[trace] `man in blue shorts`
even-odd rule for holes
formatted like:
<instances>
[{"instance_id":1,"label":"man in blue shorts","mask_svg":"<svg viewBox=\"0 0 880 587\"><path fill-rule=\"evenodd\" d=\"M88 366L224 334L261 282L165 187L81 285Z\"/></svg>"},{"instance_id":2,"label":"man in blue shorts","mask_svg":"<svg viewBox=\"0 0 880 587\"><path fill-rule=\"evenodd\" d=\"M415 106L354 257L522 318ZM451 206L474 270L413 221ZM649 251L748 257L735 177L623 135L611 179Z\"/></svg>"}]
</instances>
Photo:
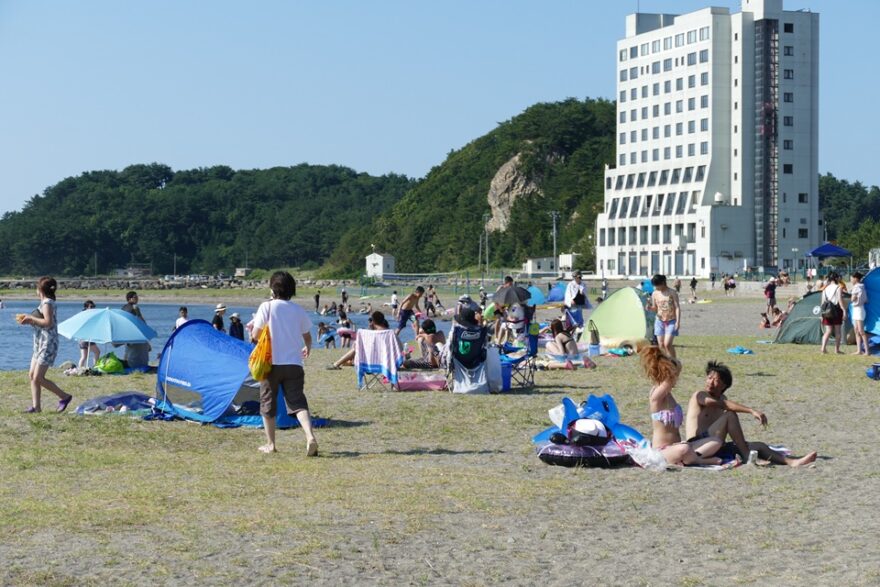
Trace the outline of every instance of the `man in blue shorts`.
<instances>
[{"instance_id":1,"label":"man in blue shorts","mask_svg":"<svg viewBox=\"0 0 880 587\"><path fill-rule=\"evenodd\" d=\"M646 306L647 311L656 312L654 328L654 334L657 339L658 346L670 356L675 357L675 350L673 344L674 337L678 334L681 323L681 310L677 292L667 286L666 276L658 274L652 277L651 282L654 290Z\"/></svg>"},{"instance_id":2,"label":"man in blue shorts","mask_svg":"<svg viewBox=\"0 0 880 587\"><path fill-rule=\"evenodd\" d=\"M398 337L400 333L412 318L414 321L414 330L418 333L419 324L418 319L415 315L416 312L420 312L419 301L425 292L423 286L417 286L413 292L405 297L401 303L398 316L398 326L395 333Z\"/></svg>"}]
</instances>

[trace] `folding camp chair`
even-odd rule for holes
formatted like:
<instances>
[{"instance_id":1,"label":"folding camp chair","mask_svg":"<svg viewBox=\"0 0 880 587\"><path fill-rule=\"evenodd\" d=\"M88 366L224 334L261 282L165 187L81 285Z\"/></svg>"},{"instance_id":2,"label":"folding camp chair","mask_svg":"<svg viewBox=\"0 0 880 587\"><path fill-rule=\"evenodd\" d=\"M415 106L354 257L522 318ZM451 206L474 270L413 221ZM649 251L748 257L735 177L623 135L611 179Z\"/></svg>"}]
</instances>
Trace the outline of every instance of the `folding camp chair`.
<instances>
[{"instance_id":1,"label":"folding camp chair","mask_svg":"<svg viewBox=\"0 0 880 587\"><path fill-rule=\"evenodd\" d=\"M472 326L464 326L456 323L452 330L447 348L448 388L455 393L489 393L489 386L486 365L486 349L488 334L486 327Z\"/></svg>"},{"instance_id":2,"label":"folding camp chair","mask_svg":"<svg viewBox=\"0 0 880 587\"><path fill-rule=\"evenodd\" d=\"M538 342L538 334L537 323L529 325L524 347L514 347L507 345L503 346L501 356L502 368L508 364L511 371L511 386L526 389L534 387L534 375L537 368Z\"/></svg>"},{"instance_id":3,"label":"folding camp chair","mask_svg":"<svg viewBox=\"0 0 880 587\"><path fill-rule=\"evenodd\" d=\"M372 389L377 386L386 391L398 390L398 370L403 361L403 355L398 341L394 332L390 330L377 330L361 329L355 341L355 357L354 362L357 374L358 388L362 390Z\"/></svg>"}]
</instances>

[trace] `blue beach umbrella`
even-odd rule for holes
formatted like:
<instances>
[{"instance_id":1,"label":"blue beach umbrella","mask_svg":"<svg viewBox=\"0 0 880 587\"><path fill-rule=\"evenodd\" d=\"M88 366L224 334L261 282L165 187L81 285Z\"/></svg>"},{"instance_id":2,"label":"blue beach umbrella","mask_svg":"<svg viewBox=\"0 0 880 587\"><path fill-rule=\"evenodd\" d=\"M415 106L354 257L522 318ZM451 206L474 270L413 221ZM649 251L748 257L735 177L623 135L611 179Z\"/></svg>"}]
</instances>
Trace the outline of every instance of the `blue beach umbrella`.
<instances>
[{"instance_id":1,"label":"blue beach umbrella","mask_svg":"<svg viewBox=\"0 0 880 587\"><path fill-rule=\"evenodd\" d=\"M145 323L130 313L117 309L104 308L84 310L58 325L58 332L66 338L103 344L108 343L144 343L157 336L156 332Z\"/></svg>"}]
</instances>

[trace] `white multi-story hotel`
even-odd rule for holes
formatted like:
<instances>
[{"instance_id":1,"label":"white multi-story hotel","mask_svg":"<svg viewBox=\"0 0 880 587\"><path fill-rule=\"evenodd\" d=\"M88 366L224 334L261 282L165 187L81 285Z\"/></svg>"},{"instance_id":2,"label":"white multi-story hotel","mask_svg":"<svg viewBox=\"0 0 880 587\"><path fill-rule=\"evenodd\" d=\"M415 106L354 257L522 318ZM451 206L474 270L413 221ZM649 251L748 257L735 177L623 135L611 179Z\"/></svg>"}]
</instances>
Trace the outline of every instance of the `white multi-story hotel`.
<instances>
[{"instance_id":1,"label":"white multi-story hotel","mask_svg":"<svg viewBox=\"0 0 880 587\"><path fill-rule=\"evenodd\" d=\"M801 267L804 253L821 243L822 229L818 209L818 14L805 11L782 11L782 0L742 0L742 12L731 15L727 8L708 8L684 15L634 14L626 18L626 37L617 43L617 165L606 169L604 210L597 218L597 270L606 275L698 275L742 271L745 266L790 268L795 262Z\"/></svg>"}]
</instances>

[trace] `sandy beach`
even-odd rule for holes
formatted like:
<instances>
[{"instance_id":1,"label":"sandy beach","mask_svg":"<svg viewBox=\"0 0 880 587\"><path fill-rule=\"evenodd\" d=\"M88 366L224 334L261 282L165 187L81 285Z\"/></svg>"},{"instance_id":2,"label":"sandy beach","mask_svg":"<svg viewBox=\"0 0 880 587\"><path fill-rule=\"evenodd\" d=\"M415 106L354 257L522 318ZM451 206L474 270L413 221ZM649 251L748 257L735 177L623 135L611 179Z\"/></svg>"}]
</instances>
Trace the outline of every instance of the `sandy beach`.
<instances>
[{"instance_id":1,"label":"sandy beach","mask_svg":"<svg viewBox=\"0 0 880 587\"><path fill-rule=\"evenodd\" d=\"M331 420L331 427L318 431L322 456L306 460L301 431L280 432L280 453L267 457L256 452L262 431L136 420L118 416L22 415L29 400L25 372L0 373L0 426L4 440L0 458L1 583L6 584L280 584L287 583L407 585L578 585L599 582L612 585L873 585L880 582L880 555L875 539L880 532L880 465L872 450L880 440L878 384L864 376L869 357L821 355L816 347L756 344L772 334L757 327L762 304L757 293L726 300L719 291L708 304L685 305L679 347L685 370L674 395L682 405L702 384L705 361L720 358L735 373L730 398L766 412L769 429L743 418L746 438L784 444L797 455L816 449L821 457L812 468L742 467L721 473L695 470L655 473L632 467L611 470L551 468L536 459L529 437L549 425L547 411L568 395L577 401L610 392L617 400L623 422L648 432L647 384L633 358L599 357L596 371L538 372L535 389L499 395L465 397L439 392L397 393L358 392L353 371L323 369L343 351L316 350L306 365L306 389L314 412ZM77 400L127 389L153 393L154 377L67 378L55 377ZM753 356L728 355L724 350L739 344L756 350Z\"/></svg>"}]
</instances>

